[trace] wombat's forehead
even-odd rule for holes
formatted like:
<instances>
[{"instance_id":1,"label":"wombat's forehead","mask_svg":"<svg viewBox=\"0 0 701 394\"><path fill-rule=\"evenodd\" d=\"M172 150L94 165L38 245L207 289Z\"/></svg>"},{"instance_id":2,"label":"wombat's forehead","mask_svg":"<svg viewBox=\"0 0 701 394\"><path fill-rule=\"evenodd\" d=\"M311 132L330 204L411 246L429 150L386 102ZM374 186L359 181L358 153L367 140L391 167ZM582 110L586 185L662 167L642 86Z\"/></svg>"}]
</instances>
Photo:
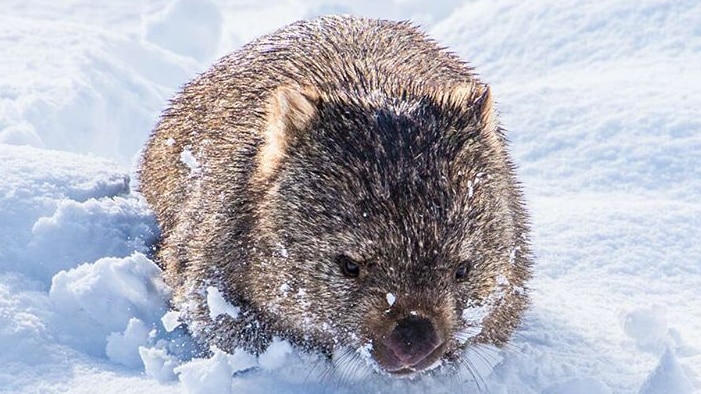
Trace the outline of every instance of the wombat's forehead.
<instances>
[{"instance_id":1,"label":"wombat's forehead","mask_svg":"<svg viewBox=\"0 0 701 394\"><path fill-rule=\"evenodd\" d=\"M389 183L409 183L419 176L422 183L430 183L432 179L448 176L445 172L456 167L455 158L468 139L453 135L454 131L448 123L442 124L435 121L425 121L411 114L398 114L379 109L366 116L347 114L335 118L333 122L322 120L309 131L304 146L299 148L302 154L297 156L298 160L316 161L327 160L317 170L322 171L326 168L330 168L343 174L360 176L374 182Z\"/></svg>"},{"instance_id":2,"label":"wombat's forehead","mask_svg":"<svg viewBox=\"0 0 701 394\"><path fill-rule=\"evenodd\" d=\"M478 182L468 180L473 171L451 168L451 159L441 151L413 151L405 146L406 141L378 140L378 146L371 147L346 141L336 147L336 151L318 151L313 159L309 153L302 158L306 166L293 166L296 172L286 174L280 193L287 197L281 202L289 205L301 214L314 213L304 218L316 221L326 219L342 226L353 226L360 222L389 227L387 233L402 234L405 230L425 228L433 233L446 233L445 227L453 223L464 223L459 216L467 213L468 208L479 203L472 197L480 191Z\"/></svg>"},{"instance_id":3,"label":"wombat's forehead","mask_svg":"<svg viewBox=\"0 0 701 394\"><path fill-rule=\"evenodd\" d=\"M394 128L399 125L420 124L424 127L440 128L448 125L454 120L456 114L446 110L445 106L440 104L440 99L431 94L413 95L396 95L391 92L376 90L372 90L369 94L357 96L357 93L334 94L326 100L322 97L318 104L320 108L319 113L322 125L327 127L355 125L359 127L373 127L381 126Z\"/></svg>"},{"instance_id":4,"label":"wombat's forehead","mask_svg":"<svg viewBox=\"0 0 701 394\"><path fill-rule=\"evenodd\" d=\"M278 215L289 228L294 228L296 239L315 240L310 246L313 252L322 255L329 253L346 253L362 260L386 261L405 271L414 265L423 266L439 266L457 259L464 245L473 234L465 230L466 221L459 218L448 218L449 215L462 215L457 210L433 206L429 207L427 203L409 199L406 195L395 198L390 195L359 199L350 194L330 198L326 195L307 194L300 197L299 201L293 205L289 205ZM300 231L306 235L300 239Z\"/></svg>"}]
</instances>

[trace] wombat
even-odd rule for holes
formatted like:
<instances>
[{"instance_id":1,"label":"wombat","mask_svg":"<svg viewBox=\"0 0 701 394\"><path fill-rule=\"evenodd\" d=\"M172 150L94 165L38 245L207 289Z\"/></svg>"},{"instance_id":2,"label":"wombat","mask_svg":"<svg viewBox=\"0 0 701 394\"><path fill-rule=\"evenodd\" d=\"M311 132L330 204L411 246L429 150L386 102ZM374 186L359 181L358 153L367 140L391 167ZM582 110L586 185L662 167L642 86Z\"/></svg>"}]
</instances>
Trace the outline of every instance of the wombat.
<instances>
[{"instance_id":1,"label":"wombat","mask_svg":"<svg viewBox=\"0 0 701 394\"><path fill-rule=\"evenodd\" d=\"M503 345L517 326L528 303L526 284L531 268L527 214L488 86L477 79L469 65L435 43L410 23L342 16L330 16L295 23L243 46L186 85L163 114L146 147L140 169L141 191L156 213L163 234L157 256L173 294L173 304L196 338L229 352L239 347L258 354L277 336L302 349L334 357L362 357L381 374L410 375L444 364L459 365L468 346ZM218 294L229 303L228 314L222 312Z\"/></svg>"}]
</instances>

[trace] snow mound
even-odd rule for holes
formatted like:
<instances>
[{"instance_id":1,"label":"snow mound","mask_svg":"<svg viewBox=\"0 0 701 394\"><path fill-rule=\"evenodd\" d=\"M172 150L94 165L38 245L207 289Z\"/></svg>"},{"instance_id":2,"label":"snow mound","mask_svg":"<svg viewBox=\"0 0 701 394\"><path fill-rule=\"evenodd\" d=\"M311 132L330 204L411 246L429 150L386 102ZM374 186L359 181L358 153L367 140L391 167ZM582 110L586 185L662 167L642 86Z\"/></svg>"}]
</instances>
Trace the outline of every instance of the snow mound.
<instances>
[{"instance_id":1,"label":"snow mound","mask_svg":"<svg viewBox=\"0 0 701 394\"><path fill-rule=\"evenodd\" d=\"M150 329L160 323L160 319L167 310L168 291L160 278L160 269L142 254L137 253L125 258L103 258L91 264L84 264L68 271L61 271L53 277L48 299L53 303L56 316L55 326L62 340L89 354L99 356L107 356L128 365L140 367L140 363L122 362L138 356L138 346L145 345ZM117 349L118 342L131 348L131 356L123 354L125 348Z\"/></svg>"},{"instance_id":2,"label":"snow mound","mask_svg":"<svg viewBox=\"0 0 701 394\"><path fill-rule=\"evenodd\" d=\"M671 350L667 349L663 354L656 369L652 373L645 382L640 390L640 394L661 394L665 393L688 394L695 392L694 387Z\"/></svg>"},{"instance_id":3,"label":"snow mound","mask_svg":"<svg viewBox=\"0 0 701 394\"><path fill-rule=\"evenodd\" d=\"M6 182L0 183L0 209L3 213L3 219L0 223L0 242L4 245L0 252L0 268L8 269L25 274L48 285L53 275L60 271L106 255L127 256L135 250L146 253L159 234L152 214L141 198L129 195L129 176L113 163L103 159L81 157L73 154L0 144L0 155L4 160L4 164L0 169L0 178Z\"/></svg>"}]
</instances>

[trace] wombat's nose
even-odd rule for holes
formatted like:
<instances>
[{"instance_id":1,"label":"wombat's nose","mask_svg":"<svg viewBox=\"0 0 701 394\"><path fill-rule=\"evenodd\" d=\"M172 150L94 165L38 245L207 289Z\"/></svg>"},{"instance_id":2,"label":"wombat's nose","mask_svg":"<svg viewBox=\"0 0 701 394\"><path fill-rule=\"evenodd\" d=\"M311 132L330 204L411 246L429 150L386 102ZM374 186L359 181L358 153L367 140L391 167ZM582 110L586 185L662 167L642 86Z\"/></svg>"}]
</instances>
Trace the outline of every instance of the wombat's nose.
<instances>
[{"instance_id":1,"label":"wombat's nose","mask_svg":"<svg viewBox=\"0 0 701 394\"><path fill-rule=\"evenodd\" d=\"M393 330L387 337L383 338L383 344L389 349L403 366L408 367L414 366L418 364L432 353L441 344L433 324L429 319L412 315L398 321L396 326Z\"/></svg>"}]
</instances>

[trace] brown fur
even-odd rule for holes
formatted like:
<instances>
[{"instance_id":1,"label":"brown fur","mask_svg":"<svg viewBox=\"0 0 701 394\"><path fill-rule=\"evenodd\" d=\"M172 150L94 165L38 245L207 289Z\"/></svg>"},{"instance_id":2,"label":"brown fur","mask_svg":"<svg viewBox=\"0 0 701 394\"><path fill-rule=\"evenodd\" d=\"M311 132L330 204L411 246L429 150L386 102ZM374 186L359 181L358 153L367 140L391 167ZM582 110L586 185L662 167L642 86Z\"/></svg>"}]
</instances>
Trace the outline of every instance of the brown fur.
<instances>
[{"instance_id":1,"label":"brown fur","mask_svg":"<svg viewBox=\"0 0 701 394\"><path fill-rule=\"evenodd\" d=\"M212 68L185 86L163 115L144 152L141 171L142 192L156 212L163 234L158 256L166 279L174 289L173 306L182 310L191 330L200 338L225 350L242 347L255 352L263 351L276 335L303 347L329 354L339 349L357 350L369 346L374 359L386 370L393 352L382 348L401 320L413 315L430 320L442 345L429 360L459 360L464 347L482 344L504 345L517 325L528 300L524 286L530 275L527 218L488 86L479 82L465 63L437 45L409 24L348 17L326 17L291 25L251 43L217 62ZM240 315L210 318L206 298L207 287L215 285L229 302L242 308ZM346 277L339 266L339 255L347 256L360 267L358 277ZM192 154L200 166L192 170L181 159L184 150ZM456 271L462 263L470 268L463 281L456 280ZM391 306L389 294L397 299Z\"/></svg>"}]
</instances>

